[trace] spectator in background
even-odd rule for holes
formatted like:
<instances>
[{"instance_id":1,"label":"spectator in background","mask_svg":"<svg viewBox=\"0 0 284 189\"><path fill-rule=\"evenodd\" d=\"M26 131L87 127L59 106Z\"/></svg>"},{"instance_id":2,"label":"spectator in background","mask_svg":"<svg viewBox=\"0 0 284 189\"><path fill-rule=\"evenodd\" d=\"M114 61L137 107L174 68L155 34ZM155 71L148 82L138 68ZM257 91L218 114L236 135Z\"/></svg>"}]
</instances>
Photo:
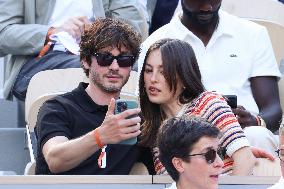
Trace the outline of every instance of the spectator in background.
<instances>
[{"instance_id":1,"label":"spectator in background","mask_svg":"<svg viewBox=\"0 0 284 189\"><path fill-rule=\"evenodd\" d=\"M140 75L139 86L139 96L141 109L144 120L142 127L141 140L141 145L152 148L154 160L155 170L157 174L166 174L166 170L161 163L158 157L158 149L156 145L156 139L158 136L158 131L163 121L170 118L183 115L200 117L220 129L222 136L220 144L225 150L226 155L224 161L225 162L224 173L235 175L250 175L255 163L255 159L251 151L249 143L244 134L242 129L227 103L222 96L211 92L205 91L202 81L201 75L198 66L192 47L186 42L176 39L162 39L152 44L146 54L145 61Z\"/></svg>"},{"instance_id":2,"label":"spectator in background","mask_svg":"<svg viewBox=\"0 0 284 189\"><path fill-rule=\"evenodd\" d=\"M38 155L36 161L36 174L75 174L79 175L84 174L90 175L97 174L129 174L132 167L140 156L139 150L136 145L123 145L118 143L124 140L136 137L140 134L140 124L141 119L137 116L130 118L126 118L131 115L136 115L141 110L137 109L127 110L119 114L114 115L115 99L119 99L120 91L129 78L132 66L138 57L140 49L141 37L131 26L119 20L107 18L99 18L83 33L80 45L80 58L82 66L89 79L89 83L80 83L78 87L71 92L58 96L53 99L47 101L40 109L37 121L36 128L38 139Z\"/></svg>"},{"instance_id":3,"label":"spectator in background","mask_svg":"<svg viewBox=\"0 0 284 189\"><path fill-rule=\"evenodd\" d=\"M221 157L217 154L219 147L219 137L220 133L218 129L209 123L199 118L194 118L182 117L180 118L171 118L164 123L158 136L158 145L160 153L159 157L169 174L176 183L173 183L169 189L185 189L189 188L208 189L218 189L218 178L222 172L223 163Z\"/></svg>"},{"instance_id":4,"label":"spectator in background","mask_svg":"<svg viewBox=\"0 0 284 189\"><path fill-rule=\"evenodd\" d=\"M4 97L10 99L13 95L19 100L20 106L23 110L27 87L32 76L38 72L43 70L76 67L80 67L80 63L77 49L70 49L70 41L79 43L81 35L84 30L85 25L100 17L122 18L126 20L131 24L146 37L147 31L145 19L141 12L137 1L121 0L112 1L100 0L93 0L79 1L75 0L61 1L43 1L35 0L29 1L7 0L0 0L0 56L12 55L6 65L4 91ZM50 36L55 33L54 37L51 41Z\"/></svg>"},{"instance_id":5,"label":"spectator in background","mask_svg":"<svg viewBox=\"0 0 284 189\"><path fill-rule=\"evenodd\" d=\"M146 16L149 27L149 34L153 33L156 30L162 26L170 22L177 6L179 1L180 0L139 0L139 1Z\"/></svg>"},{"instance_id":6,"label":"spectator in background","mask_svg":"<svg viewBox=\"0 0 284 189\"><path fill-rule=\"evenodd\" d=\"M183 11L180 15L176 15L170 23L162 27L149 36L142 44L142 51L138 60L138 71L140 72L143 66L146 53L150 46L158 40L165 38L173 38L183 40L191 44L195 52L206 90L211 91L216 91L221 94L228 95L237 95L239 107L232 110L236 115L240 125L244 128L251 145L264 148L276 156L277 141L272 132L277 131L282 113L280 104L277 80L281 76L273 52L272 46L267 31L264 27L250 21L236 17L220 10L221 0L206 1L194 0L181 0L181 3Z\"/></svg>"},{"instance_id":7,"label":"spectator in background","mask_svg":"<svg viewBox=\"0 0 284 189\"><path fill-rule=\"evenodd\" d=\"M282 120L282 122L279 129L279 147L277 151L278 155L278 156L280 159L280 164L281 168L282 176L279 181L279 182L274 185L273 186L268 188L269 189L283 189L284 187L284 178L283 180L284 174L284 123Z\"/></svg>"},{"instance_id":8,"label":"spectator in background","mask_svg":"<svg viewBox=\"0 0 284 189\"><path fill-rule=\"evenodd\" d=\"M168 24L172 18L179 1L180 0L157 0L153 14L151 20L151 22L149 30L149 34L151 34L158 29L166 24Z\"/></svg>"}]
</instances>

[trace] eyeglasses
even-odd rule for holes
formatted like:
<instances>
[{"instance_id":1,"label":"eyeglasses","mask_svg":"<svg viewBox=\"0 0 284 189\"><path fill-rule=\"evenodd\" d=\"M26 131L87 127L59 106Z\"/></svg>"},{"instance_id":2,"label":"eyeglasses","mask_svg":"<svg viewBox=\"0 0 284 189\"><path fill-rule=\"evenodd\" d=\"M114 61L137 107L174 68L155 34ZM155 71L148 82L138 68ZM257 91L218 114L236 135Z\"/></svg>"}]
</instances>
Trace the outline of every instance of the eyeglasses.
<instances>
[{"instance_id":1,"label":"eyeglasses","mask_svg":"<svg viewBox=\"0 0 284 189\"><path fill-rule=\"evenodd\" d=\"M198 154L190 154L187 156L195 156L199 155L204 156L206 161L208 164L212 164L215 160L217 156L217 153L222 160L223 160L226 152L225 148L220 147L217 151L213 149L209 149L207 152Z\"/></svg>"},{"instance_id":2,"label":"eyeglasses","mask_svg":"<svg viewBox=\"0 0 284 189\"><path fill-rule=\"evenodd\" d=\"M119 66L120 67L128 67L133 66L133 65L135 61L135 57L131 55L122 55L114 56L108 53L99 53L97 52L93 54L96 58L98 63L98 65L103 66L110 66L112 63L114 59L116 59Z\"/></svg>"},{"instance_id":3,"label":"eyeglasses","mask_svg":"<svg viewBox=\"0 0 284 189\"><path fill-rule=\"evenodd\" d=\"M280 159L280 160L284 162L284 149L279 149L275 151L278 155L278 156Z\"/></svg>"}]
</instances>

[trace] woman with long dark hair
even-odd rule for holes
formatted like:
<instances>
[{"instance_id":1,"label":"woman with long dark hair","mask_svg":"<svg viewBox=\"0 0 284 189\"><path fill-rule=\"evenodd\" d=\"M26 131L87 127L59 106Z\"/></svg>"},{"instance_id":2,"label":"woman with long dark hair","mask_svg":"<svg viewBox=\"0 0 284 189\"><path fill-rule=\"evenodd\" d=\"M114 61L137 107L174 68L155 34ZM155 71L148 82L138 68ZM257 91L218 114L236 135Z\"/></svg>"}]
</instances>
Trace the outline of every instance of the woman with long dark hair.
<instances>
[{"instance_id":1,"label":"woman with long dark hair","mask_svg":"<svg viewBox=\"0 0 284 189\"><path fill-rule=\"evenodd\" d=\"M235 116L223 97L215 93L206 91L202 83L202 79L194 52L191 46L187 43L183 41L175 39L163 39L158 41L151 46L146 54L145 61L141 73L139 83L139 91L141 110L145 121L142 126L141 145L151 147L153 151L155 170L157 174L163 174L167 172L158 157L159 150L156 146L156 140L159 129L165 119L183 115L201 117L219 128L222 134L221 145L225 150L224 169L224 173L236 175L249 175L255 163L255 159L252 153L247 140Z\"/></svg>"}]
</instances>

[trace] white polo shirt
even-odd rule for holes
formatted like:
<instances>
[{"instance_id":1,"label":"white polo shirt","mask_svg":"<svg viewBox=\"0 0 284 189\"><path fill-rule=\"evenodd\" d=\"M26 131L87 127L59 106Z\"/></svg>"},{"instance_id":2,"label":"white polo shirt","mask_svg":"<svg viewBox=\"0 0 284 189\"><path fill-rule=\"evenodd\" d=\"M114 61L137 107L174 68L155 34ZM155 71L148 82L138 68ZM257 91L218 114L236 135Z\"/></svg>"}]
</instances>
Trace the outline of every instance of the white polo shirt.
<instances>
[{"instance_id":1,"label":"white polo shirt","mask_svg":"<svg viewBox=\"0 0 284 189\"><path fill-rule=\"evenodd\" d=\"M85 16L92 22L95 18L95 14L93 11L93 4L92 0L86 0L82 1L74 0L56 0L56 2L54 6L53 12L49 21L48 25L54 27L59 27L69 19L71 18ZM51 35L50 40L51 38L53 42L54 40L54 45L53 50L61 51L66 52L67 50L73 53L74 54L79 55L79 41L75 41L77 40L71 36L68 32L62 31L61 32Z\"/></svg>"},{"instance_id":2,"label":"white polo shirt","mask_svg":"<svg viewBox=\"0 0 284 189\"><path fill-rule=\"evenodd\" d=\"M229 95L237 95L238 99L238 104L243 106L251 112L257 114L259 110L252 94L249 78L259 76L281 76L274 54L269 36L266 28L250 21L229 14L224 11L220 10L219 15L220 18L218 27L212 36L207 46L205 47L202 41L184 26L180 21L179 14L174 17L170 23L160 28L147 38L142 44L142 51L138 60L138 71L140 74L146 53L151 44L160 39L167 38L171 38L183 40L189 43L194 49L202 76L202 81L205 87L209 91L216 91L217 93Z\"/></svg>"}]
</instances>

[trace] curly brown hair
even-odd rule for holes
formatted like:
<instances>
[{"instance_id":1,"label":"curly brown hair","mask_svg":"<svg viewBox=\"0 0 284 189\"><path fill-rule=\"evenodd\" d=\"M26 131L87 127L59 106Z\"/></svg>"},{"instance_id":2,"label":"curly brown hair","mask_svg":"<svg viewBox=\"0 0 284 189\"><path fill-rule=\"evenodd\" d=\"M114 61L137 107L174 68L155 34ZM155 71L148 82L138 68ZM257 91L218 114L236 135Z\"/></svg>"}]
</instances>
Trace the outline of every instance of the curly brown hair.
<instances>
[{"instance_id":1,"label":"curly brown hair","mask_svg":"<svg viewBox=\"0 0 284 189\"><path fill-rule=\"evenodd\" d=\"M138 57L140 52L141 36L132 26L128 24L123 20L119 19L107 18L97 18L90 26L86 27L84 32L81 38L80 47L80 62L85 61L91 66L91 58L95 52L103 48L110 47L117 47L120 51L123 46L130 51L135 58L135 62ZM89 76L89 70L84 68L83 64L82 66L87 76Z\"/></svg>"}]
</instances>

